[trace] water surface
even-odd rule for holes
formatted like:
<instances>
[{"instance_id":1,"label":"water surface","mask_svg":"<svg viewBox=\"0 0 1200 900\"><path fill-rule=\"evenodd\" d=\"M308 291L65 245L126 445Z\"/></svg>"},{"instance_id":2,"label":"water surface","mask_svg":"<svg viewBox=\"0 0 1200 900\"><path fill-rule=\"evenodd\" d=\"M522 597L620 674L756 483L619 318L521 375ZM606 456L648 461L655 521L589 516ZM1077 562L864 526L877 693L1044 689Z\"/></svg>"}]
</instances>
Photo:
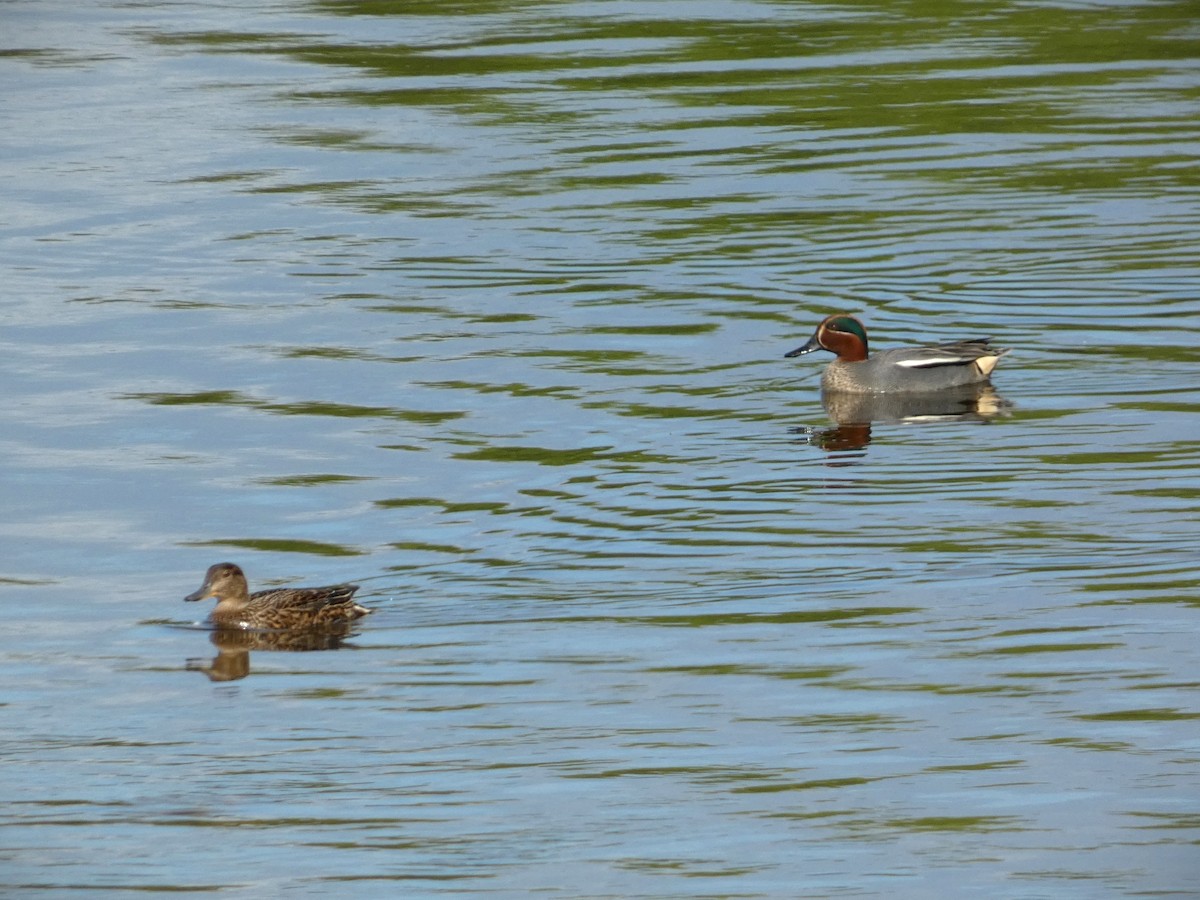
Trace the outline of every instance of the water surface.
<instances>
[{"instance_id":1,"label":"water surface","mask_svg":"<svg viewBox=\"0 0 1200 900\"><path fill-rule=\"evenodd\" d=\"M952 896L974 891L993 897L1192 896L1197 872L1196 554L1200 200L1200 37L1190 3L509 3L278 3L261 8L98 2L8 4L0 50L8 123L0 156L4 502L0 659L4 719L0 882L6 894L157 893L628 897ZM783 359L832 310L860 314L877 346L988 334L1013 351L996 372L997 401L983 412L846 424L820 401L821 358ZM257 586L355 581L374 613L344 646L326 651L215 646L187 595L211 562L237 560Z\"/></svg>"}]
</instances>

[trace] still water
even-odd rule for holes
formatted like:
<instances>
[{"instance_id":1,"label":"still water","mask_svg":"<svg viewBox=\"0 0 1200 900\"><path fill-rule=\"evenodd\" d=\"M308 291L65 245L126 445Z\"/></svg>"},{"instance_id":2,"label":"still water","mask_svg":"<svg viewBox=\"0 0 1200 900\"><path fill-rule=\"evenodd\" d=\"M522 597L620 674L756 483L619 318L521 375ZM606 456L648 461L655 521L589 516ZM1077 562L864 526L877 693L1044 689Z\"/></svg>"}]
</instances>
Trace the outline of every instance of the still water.
<instances>
[{"instance_id":1,"label":"still water","mask_svg":"<svg viewBox=\"0 0 1200 900\"><path fill-rule=\"evenodd\" d=\"M1029 897L1196 896L1200 875L1200 707L1197 676L1200 400L1200 32L1192 2L487 2L70 3L17 0L0 6L2 349L3 566L0 570L0 894L31 895L646 897ZM782 359L837 309L863 316L876 347L989 334L1007 348L988 408L844 413L821 404L821 358ZM213 561L238 561L256 586L356 581L374 614L338 647L229 646L198 625L206 610L181 602Z\"/></svg>"}]
</instances>

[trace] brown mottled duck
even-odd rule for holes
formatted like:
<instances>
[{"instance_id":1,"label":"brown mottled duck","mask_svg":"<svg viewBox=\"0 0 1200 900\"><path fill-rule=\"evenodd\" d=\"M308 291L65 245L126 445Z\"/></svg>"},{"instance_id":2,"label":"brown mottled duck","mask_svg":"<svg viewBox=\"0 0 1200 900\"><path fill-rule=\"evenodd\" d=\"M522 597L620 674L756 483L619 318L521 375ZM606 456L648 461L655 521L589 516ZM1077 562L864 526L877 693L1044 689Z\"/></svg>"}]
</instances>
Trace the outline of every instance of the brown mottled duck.
<instances>
[{"instance_id":1,"label":"brown mottled duck","mask_svg":"<svg viewBox=\"0 0 1200 900\"><path fill-rule=\"evenodd\" d=\"M226 562L213 565L207 570L203 584L198 590L184 598L187 602L216 597L218 603L208 618L220 628L258 629L276 631L315 630L342 627L372 611L352 600L358 585L346 584L306 588L278 588L249 593L246 576L238 565Z\"/></svg>"}]
</instances>

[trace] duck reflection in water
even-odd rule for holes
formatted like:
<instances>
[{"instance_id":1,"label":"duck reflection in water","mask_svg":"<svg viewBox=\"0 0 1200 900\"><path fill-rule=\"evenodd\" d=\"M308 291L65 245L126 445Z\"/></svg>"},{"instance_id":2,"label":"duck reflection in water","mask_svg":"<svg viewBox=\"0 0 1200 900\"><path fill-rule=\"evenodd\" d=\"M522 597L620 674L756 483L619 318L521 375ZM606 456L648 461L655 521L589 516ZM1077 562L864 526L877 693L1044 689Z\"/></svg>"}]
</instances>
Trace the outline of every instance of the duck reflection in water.
<instances>
[{"instance_id":1,"label":"duck reflection in water","mask_svg":"<svg viewBox=\"0 0 1200 900\"><path fill-rule=\"evenodd\" d=\"M219 627L210 633L210 640L219 652L210 660L199 658L186 660L185 668L189 671L203 672L212 682L236 681L250 674L250 650L301 652L331 650L353 646L345 642L352 632L349 627L316 631L284 632L261 632Z\"/></svg>"},{"instance_id":2,"label":"duck reflection in water","mask_svg":"<svg viewBox=\"0 0 1200 900\"><path fill-rule=\"evenodd\" d=\"M246 677L250 672L249 651L253 649L290 652L338 649L351 631L353 622L372 611L352 600L358 585L343 584L309 588L279 588L249 593L247 580L241 568L231 563L218 563L208 568L202 587L183 599L194 602L213 597L219 602L208 618L214 629L210 639L218 649L218 655L206 666L203 660L188 660L188 670L203 671L213 681L229 681Z\"/></svg>"},{"instance_id":3,"label":"duck reflection in water","mask_svg":"<svg viewBox=\"0 0 1200 900\"><path fill-rule=\"evenodd\" d=\"M1009 414L1012 404L997 393L990 384L964 386L926 394L863 394L829 391L822 391L822 404L836 426L818 429L803 427L795 429L796 433L805 434L808 442L827 451L849 451L862 450L871 442L871 424L985 423Z\"/></svg>"}]
</instances>

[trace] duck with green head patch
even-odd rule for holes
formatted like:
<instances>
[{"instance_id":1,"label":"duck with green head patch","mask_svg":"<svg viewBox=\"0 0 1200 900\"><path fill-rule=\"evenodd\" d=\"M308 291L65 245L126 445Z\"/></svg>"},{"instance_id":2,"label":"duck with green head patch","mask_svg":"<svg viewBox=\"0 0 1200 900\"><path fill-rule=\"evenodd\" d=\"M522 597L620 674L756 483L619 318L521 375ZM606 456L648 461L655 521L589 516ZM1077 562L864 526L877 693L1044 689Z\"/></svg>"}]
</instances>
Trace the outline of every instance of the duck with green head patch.
<instances>
[{"instance_id":1,"label":"duck with green head patch","mask_svg":"<svg viewBox=\"0 0 1200 900\"><path fill-rule=\"evenodd\" d=\"M837 357L826 369L822 377L822 388L831 392L868 393L913 393L932 392L972 385L987 384L999 359L1011 350L990 348L990 338L969 339L934 345L890 349L869 354L866 329L858 319L846 314L835 314L823 319L808 343L784 355L796 357L820 350L832 351Z\"/></svg>"},{"instance_id":2,"label":"duck with green head patch","mask_svg":"<svg viewBox=\"0 0 1200 900\"><path fill-rule=\"evenodd\" d=\"M241 568L233 563L219 563L208 568L202 587L183 599L187 601L198 601L208 598L217 598L217 604L209 619L218 627L278 631L340 628L372 611L352 600L358 585L346 584L307 588L279 588L249 593L247 579Z\"/></svg>"}]
</instances>

